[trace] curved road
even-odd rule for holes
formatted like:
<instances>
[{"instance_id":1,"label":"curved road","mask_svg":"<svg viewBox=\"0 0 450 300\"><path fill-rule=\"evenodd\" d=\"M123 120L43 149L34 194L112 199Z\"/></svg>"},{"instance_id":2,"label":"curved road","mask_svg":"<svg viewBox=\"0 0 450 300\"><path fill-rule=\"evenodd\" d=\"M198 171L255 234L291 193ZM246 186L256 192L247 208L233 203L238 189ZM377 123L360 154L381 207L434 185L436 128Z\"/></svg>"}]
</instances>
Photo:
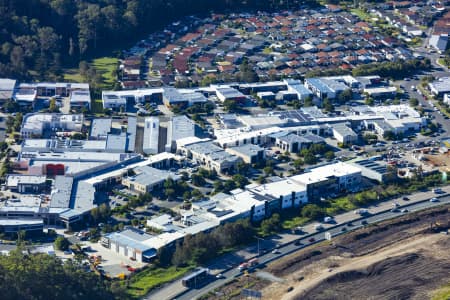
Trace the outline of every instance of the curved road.
<instances>
[{"instance_id":1,"label":"curved road","mask_svg":"<svg viewBox=\"0 0 450 300\"><path fill-rule=\"evenodd\" d=\"M258 268L263 268L265 264L321 241L325 240L325 231L304 235L295 242L290 242L279 247L276 254L269 252L258 257L259 263ZM390 210L373 215L370 215L366 217L357 219L350 222L341 223L327 229L326 232L329 232L333 236L345 233L350 230L354 230L366 226L360 222L366 221L368 225L371 224L394 218L404 214L400 212L392 212ZM204 286L198 289L188 289L183 292L172 299L182 300L195 299L200 296L207 293L212 290L221 286L234 278L242 275L242 272L238 271L237 268L232 268L222 273L223 277L220 279L216 279ZM435 195L439 197L439 202L430 202L429 199L422 201L401 206L399 209L407 207L408 211L411 212L422 210L446 204L450 204L450 195L444 194L446 195ZM312 237L315 241L310 241ZM349 223L353 223L350 227ZM346 230L343 229L345 226Z\"/></svg>"}]
</instances>

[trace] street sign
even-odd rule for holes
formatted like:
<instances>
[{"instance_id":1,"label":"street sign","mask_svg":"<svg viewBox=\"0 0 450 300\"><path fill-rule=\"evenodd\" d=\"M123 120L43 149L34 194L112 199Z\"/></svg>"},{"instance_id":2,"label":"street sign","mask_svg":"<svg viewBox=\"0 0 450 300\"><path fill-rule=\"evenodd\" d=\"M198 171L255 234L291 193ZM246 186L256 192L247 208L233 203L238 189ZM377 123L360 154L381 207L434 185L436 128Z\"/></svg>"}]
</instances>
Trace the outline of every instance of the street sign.
<instances>
[{"instance_id":1,"label":"street sign","mask_svg":"<svg viewBox=\"0 0 450 300\"><path fill-rule=\"evenodd\" d=\"M330 232L325 232L325 239L326 239L330 241L332 238L332 236Z\"/></svg>"}]
</instances>

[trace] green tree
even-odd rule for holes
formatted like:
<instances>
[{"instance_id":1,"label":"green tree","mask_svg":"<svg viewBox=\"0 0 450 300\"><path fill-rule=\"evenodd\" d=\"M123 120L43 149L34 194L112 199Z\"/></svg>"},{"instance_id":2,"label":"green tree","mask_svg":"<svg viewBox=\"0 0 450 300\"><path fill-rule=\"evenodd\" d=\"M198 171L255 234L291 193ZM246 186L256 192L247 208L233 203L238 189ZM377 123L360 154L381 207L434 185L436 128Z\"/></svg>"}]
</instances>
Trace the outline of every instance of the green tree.
<instances>
[{"instance_id":1,"label":"green tree","mask_svg":"<svg viewBox=\"0 0 450 300\"><path fill-rule=\"evenodd\" d=\"M416 99L418 98L410 98L409 101L409 105L413 106L414 107L418 105L419 105L419 100Z\"/></svg>"},{"instance_id":2,"label":"green tree","mask_svg":"<svg viewBox=\"0 0 450 300\"><path fill-rule=\"evenodd\" d=\"M324 155L325 159L330 160L334 159L335 157L335 155L333 151L327 151Z\"/></svg>"},{"instance_id":3,"label":"green tree","mask_svg":"<svg viewBox=\"0 0 450 300\"><path fill-rule=\"evenodd\" d=\"M301 216L307 218L314 220L317 220L324 217L324 212L318 205L314 204L306 204L301 210Z\"/></svg>"},{"instance_id":4,"label":"green tree","mask_svg":"<svg viewBox=\"0 0 450 300\"><path fill-rule=\"evenodd\" d=\"M224 108L225 111L230 112L235 112L237 111L239 107L237 102L233 100L225 100L223 104Z\"/></svg>"},{"instance_id":5,"label":"green tree","mask_svg":"<svg viewBox=\"0 0 450 300\"><path fill-rule=\"evenodd\" d=\"M244 188L249 182L247 178L240 174L237 174L232 177L232 178L235 183L237 187L242 188Z\"/></svg>"},{"instance_id":6,"label":"green tree","mask_svg":"<svg viewBox=\"0 0 450 300\"><path fill-rule=\"evenodd\" d=\"M395 140L396 138L396 137L393 131L385 131L383 135L383 139L384 138L387 140Z\"/></svg>"},{"instance_id":7,"label":"green tree","mask_svg":"<svg viewBox=\"0 0 450 300\"><path fill-rule=\"evenodd\" d=\"M313 165L313 164L317 163L317 159L314 154L310 153L312 152L307 152L305 156L304 157L304 163L306 164Z\"/></svg>"},{"instance_id":8,"label":"green tree","mask_svg":"<svg viewBox=\"0 0 450 300\"><path fill-rule=\"evenodd\" d=\"M196 186L203 186L206 182L204 178L199 174L192 174L191 176L192 184Z\"/></svg>"},{"instance_id":9,"label":"green tree","mask_svg":"<svg viewBox=\"0 0 450 300\"><path fill-rule=\"evenodd\" d=\"M62 236L58 236L55 240L54 245L57 250L59 250L64 251L68 249L70 244L68 240L64 237Z\"/></svg>"}]
</instances>

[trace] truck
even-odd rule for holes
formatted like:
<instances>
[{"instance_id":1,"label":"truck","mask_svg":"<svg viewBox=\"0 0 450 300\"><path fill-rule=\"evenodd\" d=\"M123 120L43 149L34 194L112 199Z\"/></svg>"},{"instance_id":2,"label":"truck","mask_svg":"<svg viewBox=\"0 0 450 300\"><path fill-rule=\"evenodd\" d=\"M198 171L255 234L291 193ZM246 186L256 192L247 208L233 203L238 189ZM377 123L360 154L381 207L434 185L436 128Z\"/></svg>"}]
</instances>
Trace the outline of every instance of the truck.
<instances>
[{"instance_id":1,"label":"truck","mask_svg":"<svg viewBox=\"0 0 450 300\"><path fill-rule=\"evenodd\" d=\"M202 285L209 277L210 276L209 269L205 268L199 268L192 273L186 276L182 279L182 285L189 288L196 288Z\"/></svg>"},{"instance_id":2,"label":"truck","mask_svg":"<svg viewBox=\"0 0 450 300\"><path fill-rule=\"evenodd\" d=\"M253 258L246 262L242 263L238 266L238 270L241 271L242 271L255 266L258 265L259 262L257 258Z\"/></svg>"}]
</instances>

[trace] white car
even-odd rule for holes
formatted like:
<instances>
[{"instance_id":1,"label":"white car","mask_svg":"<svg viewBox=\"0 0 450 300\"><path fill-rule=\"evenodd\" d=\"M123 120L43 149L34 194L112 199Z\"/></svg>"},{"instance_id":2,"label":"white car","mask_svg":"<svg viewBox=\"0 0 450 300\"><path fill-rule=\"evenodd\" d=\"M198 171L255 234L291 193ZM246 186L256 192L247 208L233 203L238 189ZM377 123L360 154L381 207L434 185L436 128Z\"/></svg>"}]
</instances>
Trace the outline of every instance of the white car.
<instances>
[{"instance_id":1,"label":"white car","mask_svg":"<svg viewBox=\"0 0 450 300\"><path fill-rule=\"evenodd\" d=\"M439 199L434 197L430 199L430 202L439 202Z\"/></svg>"}]
</instances>

